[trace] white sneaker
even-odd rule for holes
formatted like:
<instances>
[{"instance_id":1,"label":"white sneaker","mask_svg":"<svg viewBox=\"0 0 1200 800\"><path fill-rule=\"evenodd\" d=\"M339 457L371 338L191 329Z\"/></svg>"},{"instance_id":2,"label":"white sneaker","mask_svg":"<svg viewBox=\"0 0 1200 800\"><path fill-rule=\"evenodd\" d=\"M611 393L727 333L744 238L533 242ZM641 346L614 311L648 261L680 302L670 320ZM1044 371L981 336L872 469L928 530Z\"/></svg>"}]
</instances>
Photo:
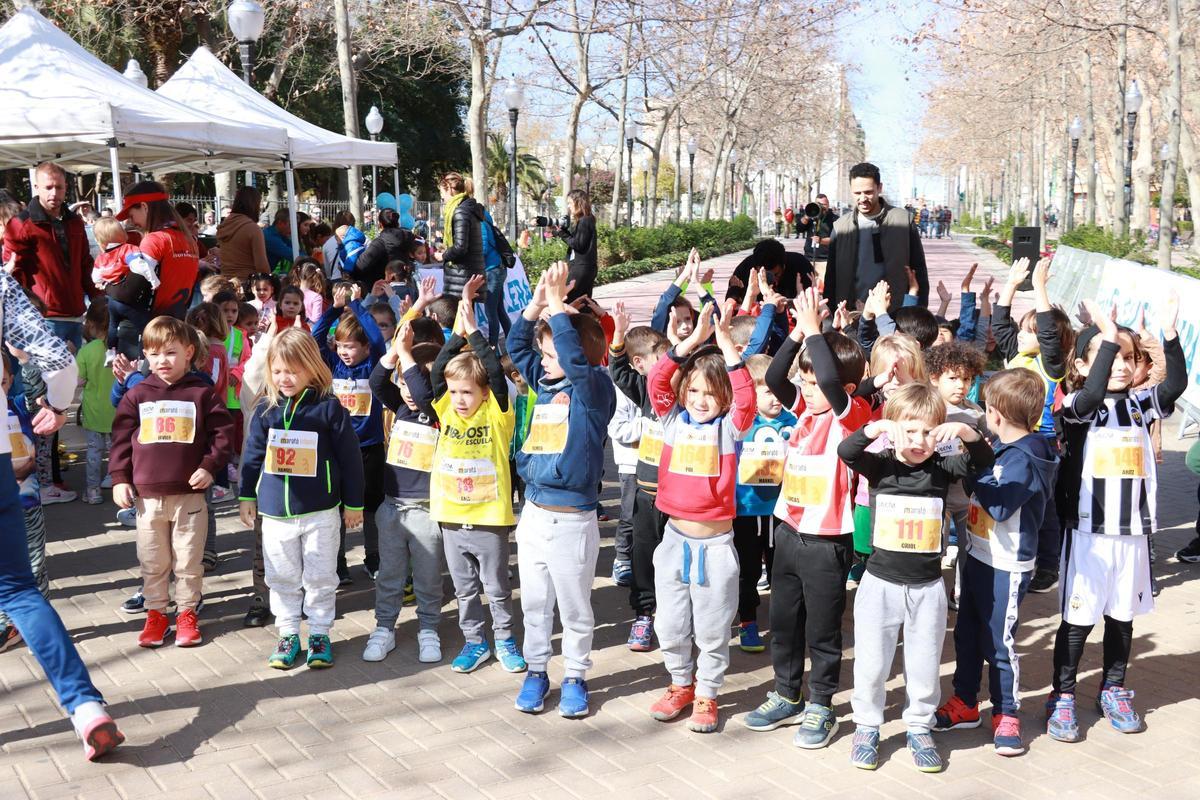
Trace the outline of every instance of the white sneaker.
<instances>
[{"instance_id":1,"label":"white sneaker","mask_svg":"<svg viewBox=\"0 0 1200 800\"><path fill-rule=\"evenodd\" d=\"M942 566L946 569L950 569L954 567L958 558L959 552L959 546L955 545L948 545L942 560Z\"/></svg>"},{"instance_id":2,"label":"white sneaker","mask_svg":"<svg viewBox=\"0 0 1200 800\"><path fill-rule=\"evenodd\" d=\"M52 485L40 489L40 499L42 505L46 505L68 503L77 499L77 493L73 491L60 489L59 487Z\"/></svg>"},{"instance_id":3,"label":"white sneaker","mask_svg":"<svg viewBox=\"0 0 1200 800\"><path fill-rule=\"evenodd\" d=\"M362 656L363 660L369 662L382 662L395 647L395 635L393 630L384 628L376 628L370 635Z\"/></svg>"},{"instance_id":4,"label":"white sneaker","mask_svg":"<svg viewBox=\"0 0 1200 800\"><path fill-rule=\"evenodd\" d=\"M438 633L433 630L419 630L417 638L419 651L418 660L422 663L435 663L442 661L442 655Z\"/></svg>"}]
</instances>

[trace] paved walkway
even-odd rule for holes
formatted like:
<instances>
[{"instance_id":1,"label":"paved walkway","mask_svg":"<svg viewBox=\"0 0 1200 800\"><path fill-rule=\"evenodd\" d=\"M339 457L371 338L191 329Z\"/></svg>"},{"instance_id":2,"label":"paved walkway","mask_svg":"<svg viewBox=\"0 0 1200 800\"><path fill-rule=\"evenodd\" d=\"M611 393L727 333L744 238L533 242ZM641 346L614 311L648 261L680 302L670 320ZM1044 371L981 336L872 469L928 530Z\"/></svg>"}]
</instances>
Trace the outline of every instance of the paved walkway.
<instances>
[{"instance_id":1,"label":"paved walkway","mask_svg":"<svg viewBox=\"0 0 1200 800\"><path fill-rule=\"evenodd\" d=\"M790 746L790 730L753 734L740 719L761 701L771 679L768 657L735 651L721 702L722 731L709 737L689 733L681 722L660 724L645 711L668 681L658 653L633 654L623 646L630 621L625 592L609 581L611 538L605 538L593 598L597 618L590 718L578 721L518 714L511 705L520 680L493 663L468 676L416 662L414 609L403 610L397 650L382 664L366 664L359 657L373 623L371 583L358 571L353 588L339 595L339 619L333 633L337 663L332 670L279 672L265 667L273 631L241 628L248 593L251 540L226 505L221 515L221 570L205 581L204 646L191 650L141 650L134 645L143 618L123 615L117 607L138 584L132 532L112 523L114 507L73 504L48 508L53 600L129 739L112 760L88 765L27 648L0 654L0 798L269 798L595 798L629 791L640 797L720 798L833 797L1042 798L1200 797L1197 769L1200 649L1200 567L1176 563L1169 555L1190 538L1196 514L1196 478L1183 467L1183 446L1168 425L1159 499L1158 611L1138 621L1130 680L1148 727L1141 735L1122 737L1104 726L1089 703L1080 704L1085 742L1069 747L1038 733L1040 700L1048 689L1051 643L1057 624L1055 595L1029 596L1018 643L1029 754L1013 760L993 756L987 729L937 735L949 768L941 775L918 774L902 748L903 679L898 662L891 678L880 769L870 774L849 767L849 691L834 698L842 726L830 749L809 753ZM1004 267L949 240L927 243L933 278L943 277L955 295L962 272L973 259L1000 275ZM669 278L661 274L602 289L601 298L623 296L647 310ZM1096 634L1085 655L1081 696L1096 692L1101 648ZM442 631L446 654L461 647L448 580ZM854 641L848 613L842 686L850 687ZM942 659L943 689L948 687L954 657L949 636ZM738 256L715 259L720 277L729 273ZM82 489L82 463L66 473L73 488ZM556 686L562 674L557 658L550 673Z\"/></svg>"}]
</instances>

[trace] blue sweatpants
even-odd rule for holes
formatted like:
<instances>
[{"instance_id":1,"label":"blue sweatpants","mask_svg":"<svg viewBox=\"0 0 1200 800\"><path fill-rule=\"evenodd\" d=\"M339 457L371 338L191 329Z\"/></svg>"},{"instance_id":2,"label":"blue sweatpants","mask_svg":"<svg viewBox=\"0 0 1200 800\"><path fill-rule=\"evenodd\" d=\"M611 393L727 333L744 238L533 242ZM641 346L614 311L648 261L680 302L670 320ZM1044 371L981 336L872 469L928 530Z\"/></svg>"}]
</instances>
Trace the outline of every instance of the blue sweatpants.
<instances>
[{"instance_id":1,"label":"blue sweatpants","mask_svg":"<svg viewBox=\"0 0 1200 800\"><path fill-rule=\"evenodd\" d=\"M989 663L989 686L993 712L1016 716L1019 709L1019 662L1015 647L1015 633L1018 623L1018 607L1026 592L1032 572L1008 572L996 569L969 555L960 560L962 573L958 612L954 635L957 658L953 681L954 692L967 704L975 705L980 690L984 660Z\"/></svg>"},{"instance_id":2,"label":"blue sweatpants","mask_svg":"<svg viewBox=\"0 0 1200 800\"><path fill-rule=\"evenodd\" d=\"M25 520L9 453L0 454L0 608L11 618L50 681L66 711L71 714L82 703L92 701L102 702L103 698L93 684L58 614L41 594L31 568L26 538Z\"/></svg>"}]
</instances>

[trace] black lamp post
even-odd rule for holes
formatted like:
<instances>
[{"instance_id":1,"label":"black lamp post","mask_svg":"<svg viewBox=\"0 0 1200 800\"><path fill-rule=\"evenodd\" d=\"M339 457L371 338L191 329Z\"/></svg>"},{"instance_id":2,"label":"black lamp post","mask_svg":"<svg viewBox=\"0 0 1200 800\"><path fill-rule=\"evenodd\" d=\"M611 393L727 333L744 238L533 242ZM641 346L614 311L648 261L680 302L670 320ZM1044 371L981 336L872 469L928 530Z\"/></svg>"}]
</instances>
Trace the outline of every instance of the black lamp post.
<instances>
[{"instance_id":1,"label":"black lamp post","mask_svg":"<svg viewBox=\"0 0 1200 800\"><path fill-rule=\"evenodd\" d=\"M586 173L585 186L585 190L590 202L591 194L590 190L591 182L591 174L593 159L593 153L590 148L586 148L583 157Z\"/></svg>"},{"instance_id":2,"label":"black lamp post","mask_svg":"<svg viewBox=\"0 0 1200 800\"><path fill-rule=\"evenodd\" d=\"M508 109L511 129L510 174L509 190L510 212L510 235L514 242L518 235L518 196L517 173L517 127L520 110L524 100L524 89L522 85L515 77L511 77L506 87L504 94L506 105Z\"/></svg>"},{"instance_id":3,"label":"black lamp post","mask_svg":"<svg viewBox=\"0 0 1200 800\"><path fill-rule=\"evenodd\" d=\"M378 134L382 131L384 120L377 107L372 105L365 119L365 125L369 134L371 141L377 141ZM377 166L372 163L371 170L371 190L376 199L372 203L377 205L379 193L377 183ZM376 222L378 219L378 208L376 208Z\"/></svg>"},{"instance_id":4,"label":"black lamp post","mask_svg":"<svg viewBox=\"0 0 1200 800\"><path fill-rule=\"evenodd\" d=\"M238 42L244 82L252 86L253 54L254 45L261 36L265 25L265 11L256 0L233 0L227 8L227 18L230 30Z\"/></svg>"},{"instance_id":5,"label":"black lamp post","mask_svg":"<svg viewBox=\"0 0 1200 800\"><path fill-rule=\"evenodd\" d=\"M1132 184L1132 163L1134 152L1134 139L1137 117L1143 98L1136 79L1133 79L1125 95L1125 107L1127 118L1126 157L1124 167L1124 216L1121 232L1124 236L1130 233L1133 203Z\"/></svg>"},{"instance_id":6,"label":"black lamp post","mask_svg":"<svg viewBox=\"0 0 1200 800\"><path fill-rule=\"evenodd\" d=\"M730 203L729 207L730 211L730 220L732 221L736 215L735 182L735 176L736 166L740 156L739 152L736 148L730 150L728 157L730 176L730 193L729 197Z\"/></svg>"},{"instance_id":7,"label":"black lamp post","mask_svg":"<svg viewBox=\"0 0 1200 800\"><path fill-rule=\"evenodd\" d=\"M649 226L648 204L649 192L648 180L649 174L650 160L648 155L644 155L641 163L643 180L642 205L642 224L644 228Z\"/></svg>"},{"instance_id":8,"label":"black lamp post","mask_svg":"<svg viewBox=\"0 0 1200 800\"><path fill-rule=\"evenodd\" d=\"M631 118L626 123L624 132L627 150L627 225L632 228L633 218L633 198L632 179L633 169L632 158L634 142L639 134L639 124Z\"/></svg>"},{"instance_id":9,"label":"black lamp post","mask_svg":"<svg viewBox=\"0 0 1200 800\"><path fill-rule=\"evenodd\" d=\"M1065 225L1068 232L1074 228L1074 213L1075 197L1077 153L1079 142L1083 132L1083 123L1079 116L1076 116L1068 128L1068 132L1071 143L1071 153L1070 170L1068 182L1068 194Z\"/></svg>"}]
</instances>

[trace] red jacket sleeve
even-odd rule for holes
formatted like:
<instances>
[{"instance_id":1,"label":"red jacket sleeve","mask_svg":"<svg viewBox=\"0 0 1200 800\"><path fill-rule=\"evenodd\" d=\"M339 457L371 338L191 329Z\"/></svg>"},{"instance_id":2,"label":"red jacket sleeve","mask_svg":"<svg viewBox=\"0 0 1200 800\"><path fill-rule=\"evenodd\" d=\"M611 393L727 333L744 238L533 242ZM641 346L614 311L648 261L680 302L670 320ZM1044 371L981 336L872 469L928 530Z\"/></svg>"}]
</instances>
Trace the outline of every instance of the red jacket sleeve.
<instances>
[{"instance_id":1,"label":"red jacket sleeve","mask_svg":"<svg viewBox=\"0 0 1200 800\"><path fill-rule=\"evenodd\" d=\"M749 372L744 365L739 365L736 369L732 370L729 375L733 390L733 402L729 415L729 419L735 431L742 435L753 426L757 413L757 396L754 382Z\"/></svg>"},{"instance_id":2,"label":"red jacket sleeve","mask_svg":"<svg viewBox=\"0 0 1200 800\"><path fill-rule=\"evenodd\" d=\"M652 408L659 418L665 417L673 408L677 401L672 385L672 379L680 364L675 360L674 347L659 359L652 367L647 377L647 389Z\"/></svg>"}]
</instances>

